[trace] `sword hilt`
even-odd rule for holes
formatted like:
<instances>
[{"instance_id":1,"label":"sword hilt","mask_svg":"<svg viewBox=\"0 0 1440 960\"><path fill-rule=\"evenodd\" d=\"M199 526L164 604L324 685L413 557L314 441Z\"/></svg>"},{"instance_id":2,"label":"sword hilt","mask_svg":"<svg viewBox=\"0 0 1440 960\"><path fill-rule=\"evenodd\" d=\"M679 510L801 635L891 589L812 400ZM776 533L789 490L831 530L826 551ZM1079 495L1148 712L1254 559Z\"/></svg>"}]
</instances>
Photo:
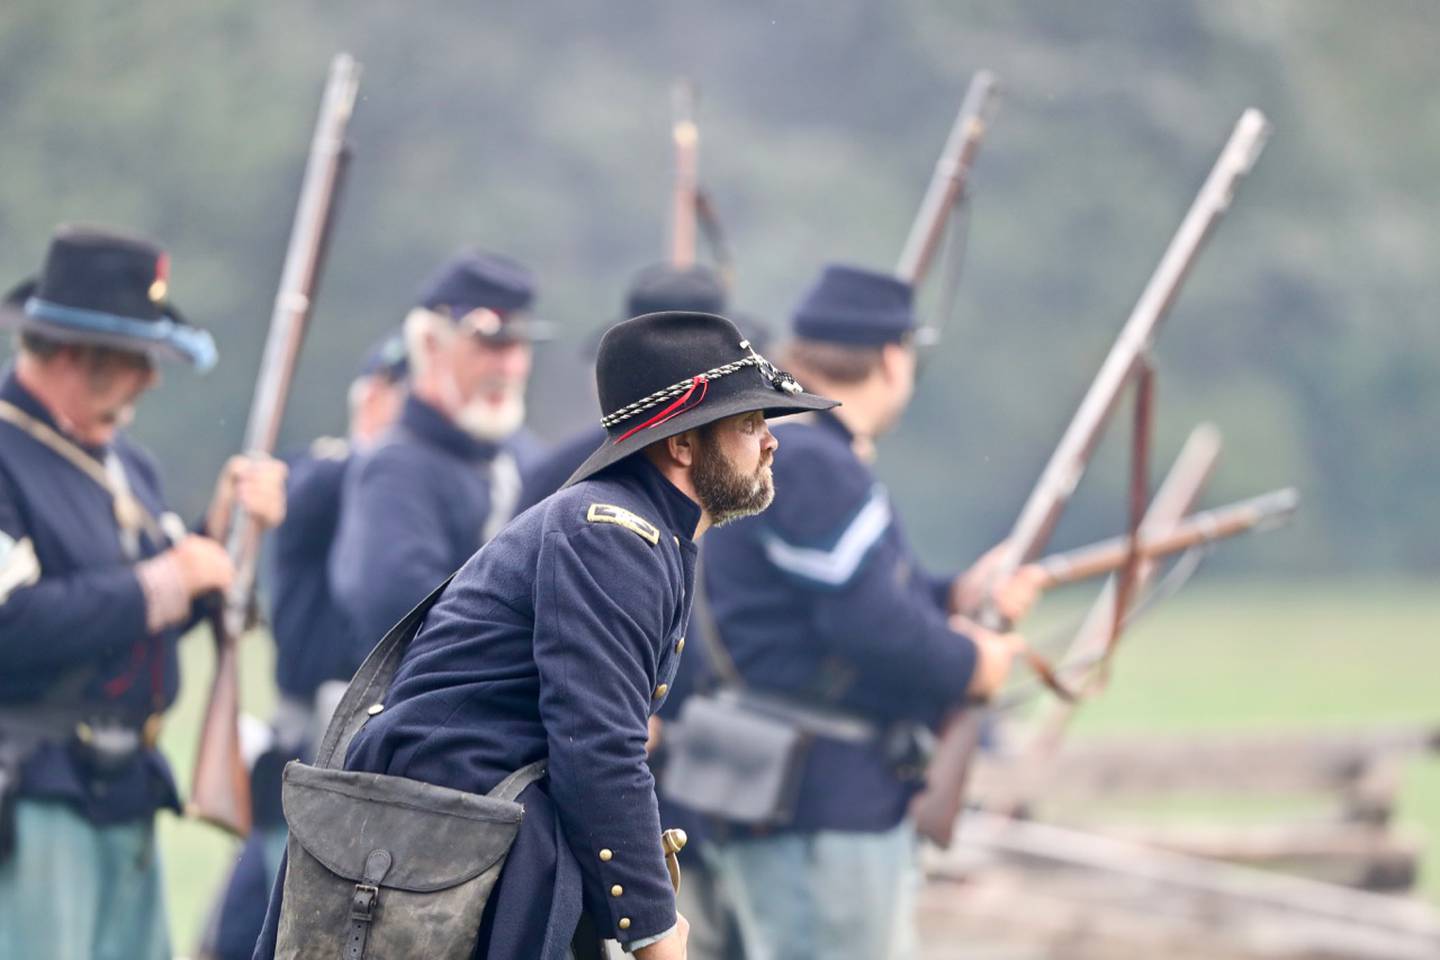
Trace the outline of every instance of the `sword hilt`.
<instances>
[{"instance_id":1,"label":"sword hilt","mask_svg":"<svg viewBox=\"0 0 1440 960\"><path fill-rule=\"evenodd\" d=\"M673 888L678 893L681 882L681 874L677 853L685 847L688 841L688 836L684 830L676 828L662 830L661 843Z\"/></svg>"}]
</instances>

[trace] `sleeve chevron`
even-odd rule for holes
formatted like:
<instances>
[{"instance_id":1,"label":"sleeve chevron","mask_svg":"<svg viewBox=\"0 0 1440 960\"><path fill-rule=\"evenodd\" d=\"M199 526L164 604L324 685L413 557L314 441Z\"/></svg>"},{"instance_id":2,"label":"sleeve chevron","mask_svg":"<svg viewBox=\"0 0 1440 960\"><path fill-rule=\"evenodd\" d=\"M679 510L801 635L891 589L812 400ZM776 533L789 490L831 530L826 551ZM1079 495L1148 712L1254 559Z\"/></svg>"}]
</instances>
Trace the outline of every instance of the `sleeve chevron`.
<instances>
[{"instance_id":1,"label":"sleeve chevron","mask_svg":"<svg viewBox=\"0 0 1440 960\"><path fill-rule=\"evenodd\" d=\"M850 581L870 551L879 541L891 523L891 508L883 487L876 483L867 500L845 528L830 549L793 546L768 531L764 536L764 548L767 558L779 569L800 578L833 588L840 587Z\"/></svg>"}]
</instances>

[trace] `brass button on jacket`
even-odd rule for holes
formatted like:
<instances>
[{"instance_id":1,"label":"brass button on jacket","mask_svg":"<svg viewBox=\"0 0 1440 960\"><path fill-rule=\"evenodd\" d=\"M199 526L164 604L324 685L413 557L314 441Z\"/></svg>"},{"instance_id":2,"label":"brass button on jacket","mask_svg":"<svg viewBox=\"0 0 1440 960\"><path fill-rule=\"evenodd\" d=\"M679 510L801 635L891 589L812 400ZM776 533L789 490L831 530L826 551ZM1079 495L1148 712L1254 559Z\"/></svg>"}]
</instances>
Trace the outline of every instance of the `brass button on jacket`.
<instances>
[{"instance_id":1,"label":"brass button on jacket","mask_svg":"<svg viewBox=\"0 0 1440 960\"><path fill-rule=\"evenodd\" d=\"M603 862L608 862L612 859L613 855L612 851L607 848L599 850L599 859Z\"/></svg>"},{"instance_id":2,"label":"brass button on jacket","mask_svg":"<svg viewBox=\"0 0 1440 960\"><path fill-rule=\"evenodd\" d=\"M619 929L624 930L628 930L631 925L631 920L627 917L622 917L618 922Z\"/></svg>"},{"instance_id":3,"label":"brass button on jacket","mask_svg":"<svg viewBox=\"0 0 1440 960\"><path fill-rule=\"evenodd\" d=\"M620 897L623 893L623 886L616 884L610 888L610 892L613 897Z\"/></svg>"},{"instance_id":4,"label":"brass button on jacket","mask_svg":"<svg viewBox=\"0 0 1440 960\"><path fill-rule=\"evenodd\" d=\"M676 655L682 653L686 644L686 637L680 637L675 646Z\"/></svg>"},{"instance_id":5,"label":"brass button on jacket","mask_svg":"<svg viewBox=\"0 0 1440 960\"><path fill-rule=\"evenodd\" d=\"M655 688L653 696L654 699L659 699L665 696L669 688L668 684L662 683Z\"/></svg>"}]
</instances>

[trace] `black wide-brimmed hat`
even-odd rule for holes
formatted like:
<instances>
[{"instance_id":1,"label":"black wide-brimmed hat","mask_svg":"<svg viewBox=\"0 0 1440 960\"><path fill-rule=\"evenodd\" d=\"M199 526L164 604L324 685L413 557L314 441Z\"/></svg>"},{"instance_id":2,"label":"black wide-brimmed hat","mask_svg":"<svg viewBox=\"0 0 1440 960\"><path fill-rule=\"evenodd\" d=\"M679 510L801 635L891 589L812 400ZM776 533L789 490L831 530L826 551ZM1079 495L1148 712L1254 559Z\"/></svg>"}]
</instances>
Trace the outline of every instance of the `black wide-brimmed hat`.
<instances>
[{"instance_id":1,"label":"black wide-brimmed hat","mask_svg":"<svg viewBox=\"0 0 1440 960\"><path fill-rule=\"evenodd\" d=\"M536 296L534 275L527 267L507 257L474 249L467 249L458 253L439 267L422 288L417 305L467 326L473 334L494 341L528 341L550 339L550 326L536 319L529 311Z\"/></svg>"},{"instance_id":2,"label":"black wide-brimmed hat","mask_svg":"<svg viewBox=\"0 0 1440 960\"><path fill-rule=\"evenodd\" d=\"M768 418L837 406L836 401L805 392L792 376L778 370L753 349L731 321L714 314L674 311L643 315L617 324L601 340L595 375L607 439L567 481L567 486L592 475L658 441L736 414L762 410Z\"/></svg>"},{"instance_id":3,"label":"black wide-brimmed hat","mask_svg":"<svg viewBox=\"0 0 1440 960\"><path fill-rule=\"evenodd\" d=\"M93 226L60 226L51 242L41 274L16 286L6 296L0 312L0 325L19 326L61 342L87 344L179 360L205 372L219 359L210 333L187 322L168 300L169 256L151 242Z\"/></svg>"}]
</instances>

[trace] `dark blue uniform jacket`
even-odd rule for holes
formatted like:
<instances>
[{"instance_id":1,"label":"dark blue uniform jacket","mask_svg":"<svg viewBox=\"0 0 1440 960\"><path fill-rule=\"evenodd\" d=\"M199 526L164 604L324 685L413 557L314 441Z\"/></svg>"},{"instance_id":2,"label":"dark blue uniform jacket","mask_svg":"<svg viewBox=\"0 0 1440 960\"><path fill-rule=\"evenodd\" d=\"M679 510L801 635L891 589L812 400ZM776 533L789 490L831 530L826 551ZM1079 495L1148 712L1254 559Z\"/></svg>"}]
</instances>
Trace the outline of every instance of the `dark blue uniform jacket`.
<instances>
[{"instance_id":1,"label":"dark blue uniform jacket","mask_svg":"<svg viewBox=\"0 0 1440 960\"><path fill-rule=\"evenodd\" d=\"M606 441L606 431L597 424L581 431L553 447L525 472L519 510L524 511L557 491L594 451ZM708 824L704 818L683 807L670 803L662 797L660 801L661 818L665 828L678 827L686 831L690 842L678 857L685 870L704 870L706 865L698 852L706 838ZM659 713L666 722L678 716L678 706L690 692L708 684L711 678L702 652L682 660L664 707ZM660 746L651 759L651 768L659 774L667 758L663 732Z\"/></svg>"},{"instance_id":2,"label":"dark blue uniform jacket","mask_svg":"<svg viewBox=\"0 0 1440 960\"><path fill-rule=\"evenodd\" d=\"M147 632L145 602L132 563L123 550L111 498L92 478L14 425L0 421L0 704L9 709L46 697L59 682L80 687L70 701L138 729L148 714L173 702L178 685L176 643L183 627L152 636ZM148 818L160 807L178 808L177 794L167 765L158 751L140 750L131 762L103 777L88 772L62 744L41 747L22 768L19 795L68 802L93 823L108 824ZM148 455L121 435L113 443L132 492L157 519L165 512L158 471ZM10 371L0 385L0 397L58 431L58 424ZM141 534L138 559L148 558L170 547ZM20 568L30 547L40 568L35 583ZM105 449L87 449L102 464Z\"/></svg>"},{"instance_id":3,"label":"dark blue uniform jacket","mask_svg":"<svg viewBox=\"0 0 1440 960\"><path fill-rule=\"evenodd\" d=\"M358 458L346 475L338 533L330 559L331 587L366 647L378 642L388 629L481 546L492 506L491 486L492 466L498 456L513 457L516 471L523 471L538 453L532 437L524 432L500 445L476 440L426 403L411 395L407 398L399 421L373 450Z\"/></svg>"},{"instance_id":4,"label":"dark blue uniform jacket","mask_svg":"<svg viewBox=\"0 0 1440 960\"><path fill-rule=\"evenodd\" d=\"M706 539L704 571L707 596L724 644L745 680L754 687L837 706L886 725L900 721L936 725L949 707L961 704L974 667L975 648L969 639L949 629L944 607L949 581L924 574L894 513L885 489L852 450L850 433L831 413L778 423L774 431L781 444L774 465L776 497L768 511L711 532ZM880 748L818 740L807 755L794 828L877 831L899 824L915 786L896 775Z\"/></svg>"},{"instance_id":5,"label":"dark blue uniform jacket","mask_svg":"<svg viewBox=\"0 0 1440 960\"><path fill-rule=\"evenodd\" d=\"M271 537L272 629L277 649L276 678L280 690L293 697L307 701L324 681L350 678L373 643L361 641L331 591L327 564L339 525L343 482L353 457L345 441L328 437L313 444L307 454L289 461L286 519Z\"/></svg>"},{"instance_id":6,"label":"dark blue uniform jacket","mask_svg":"<svg viewBox=\"0 0 1440 960\"><path fill-rule=\"evenodd\" d=\"M639 454L552 497L518 518L463 566L430 613L402 661L378 715L368 720L351 745L346 767L406 777L483 794L516 768L548 756L548 775L520 795L526 816L486 912L478 955L497 960L564 958L582 909L592 917L600 935L628 942L664 933L676 923L673 895L662 853L654 784L644 754L648 718L663 702L680 657L679 648L688 617L697 549L691 538L701 512ZM258 957L270 956L277 907L273 903Z\"/></svg>"}]
</instances>

